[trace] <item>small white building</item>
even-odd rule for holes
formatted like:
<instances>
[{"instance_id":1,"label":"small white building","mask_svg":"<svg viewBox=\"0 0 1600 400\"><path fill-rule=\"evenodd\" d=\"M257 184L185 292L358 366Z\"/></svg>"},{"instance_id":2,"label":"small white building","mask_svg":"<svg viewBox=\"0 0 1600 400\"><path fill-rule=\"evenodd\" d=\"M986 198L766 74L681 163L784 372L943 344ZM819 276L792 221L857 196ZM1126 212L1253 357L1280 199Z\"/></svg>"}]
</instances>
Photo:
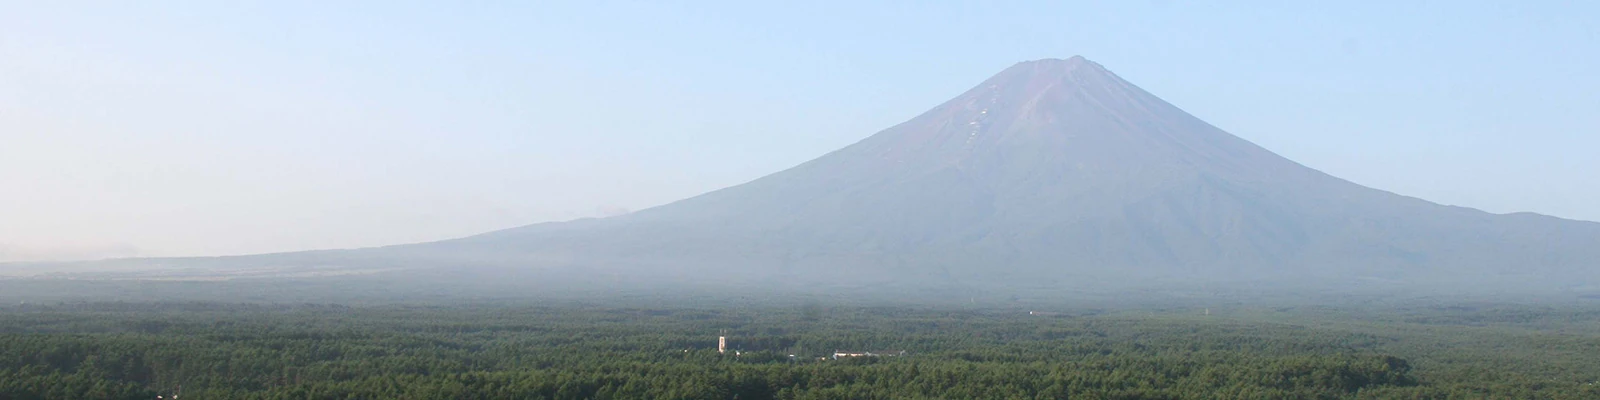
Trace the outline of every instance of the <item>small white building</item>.
<instances>
[{"instance_id":1,"label":"small white building","mask_svg":"<svg viewBox=\"0 0 1600 400\"><path fill-rule=\"evenodd\" d=\"M906 351L893 351L871 352L848 352L836 350L832 358L836 360L842 357L846 358L855 357L892 357L905 355Z\"/></svg>"}]
</instances>

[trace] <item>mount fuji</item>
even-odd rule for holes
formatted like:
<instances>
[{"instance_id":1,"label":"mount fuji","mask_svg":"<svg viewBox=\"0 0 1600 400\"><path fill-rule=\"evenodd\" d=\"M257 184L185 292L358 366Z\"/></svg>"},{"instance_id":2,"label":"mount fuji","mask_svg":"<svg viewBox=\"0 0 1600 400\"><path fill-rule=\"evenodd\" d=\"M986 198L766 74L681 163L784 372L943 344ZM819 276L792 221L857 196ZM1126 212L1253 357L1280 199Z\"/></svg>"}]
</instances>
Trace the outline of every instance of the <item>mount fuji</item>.
<instances>
[{"instance_id":1,"label":"mount fuji","mask_svg":"<svg viewBox=\"0 0 1600 400\"><path fill-rule=\"evenodd\" d=\"M165 261L234 266L292 265L490 267L540 273L739 282L980 282L1007 285L1115 282L1279 281L1312 283L1372 280L1387 282L1532 282L1562 284L1600 281L1600 224L1525 213L1497 214L1450 206L1365 187L1304 166L1214 127L1081 57L1021 62L917 117L801 165L742 184L654 208L615 217L531 225L447 241L376 248Z\"/></svg>"}]
</instances>

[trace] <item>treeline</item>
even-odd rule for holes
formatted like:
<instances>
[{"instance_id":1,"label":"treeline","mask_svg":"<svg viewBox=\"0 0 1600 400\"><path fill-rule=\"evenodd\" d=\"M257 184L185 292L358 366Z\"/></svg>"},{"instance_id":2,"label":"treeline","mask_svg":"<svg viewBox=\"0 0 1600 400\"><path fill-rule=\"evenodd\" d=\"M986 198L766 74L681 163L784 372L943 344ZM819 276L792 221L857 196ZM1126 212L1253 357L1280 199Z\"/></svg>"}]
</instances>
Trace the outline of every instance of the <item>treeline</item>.
<instances>
[{"instance_id":1,"label":"treeline","mask_svg":"<svg viewBox=\"0 0 1600 400\"><path fill-rule=\"evenodd\" d=\"M598 306L381 307L224 305L198 304L85 304L0 310L0 399L149 399L181 393L182 399L736 399L1101 398L1116 399L1305 398L1599 398L1596 332L1548 332L1425 325L1365 324L1356 319L1307 323L1273 319L1136 312L1039 317L1012 310L952 310L882 307L771 307L755 309L633 308ZM903 357L830 359L835 350L905 350ZM716 333L730 331L730 355L716 352Z\"/></svg>"}]
</instances>

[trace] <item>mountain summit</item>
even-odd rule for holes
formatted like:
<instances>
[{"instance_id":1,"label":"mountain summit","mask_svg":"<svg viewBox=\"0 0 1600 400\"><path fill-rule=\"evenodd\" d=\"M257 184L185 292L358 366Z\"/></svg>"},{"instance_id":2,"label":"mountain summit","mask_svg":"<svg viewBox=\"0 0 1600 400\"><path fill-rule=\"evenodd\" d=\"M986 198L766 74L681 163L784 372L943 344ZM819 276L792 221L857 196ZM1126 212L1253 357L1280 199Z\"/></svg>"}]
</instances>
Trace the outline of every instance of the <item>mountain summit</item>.
<instances>
[{"instance_id":1,"label":"mountain summit","mask_svg":"<svg viewBox=\"0 0 1600 400\"><path fill-rule=\"evenodd\" d=\"M625 277L645 282L832 283L891 282L902 285L972 284L1005 287L1183 285L1206 281L1262 282L1338 286L1359 282L1461 284L1520 282L1542 288L1600 284L1600 224L1528 214L1501 215L1437 204L1353 184L1296 163L1210 125L1126 81L1091 60L1075 57L1021 62L912 119L804 164L746 183L666 205L616 217L532 225L448 241L381 248L155 262L164 266L263 267L299 266L484 268L535 277Z\"/></svg>"},{"instance_id":2,"label":"mountain summit","mask_svg":"<svg viewBox=\"0 0 1600 400\"><path fill-rule=\"evenodd\" d=\"M1460 276L1522 276L1593 271L1600 254L1600 224L1533 215L1495 215L1471 209L1443 206L1357 185L1305 167L1201 121L1083 57L1020 62L922 115L810 162L743 184L637 213L605 219L534 225L423 246L433 252L484 255L576 268L668 276L712 271L716 277L815 279L920 279L1009 282L1138 277L1180 279L1405 278Z\"/></svg>"}]
</instances>

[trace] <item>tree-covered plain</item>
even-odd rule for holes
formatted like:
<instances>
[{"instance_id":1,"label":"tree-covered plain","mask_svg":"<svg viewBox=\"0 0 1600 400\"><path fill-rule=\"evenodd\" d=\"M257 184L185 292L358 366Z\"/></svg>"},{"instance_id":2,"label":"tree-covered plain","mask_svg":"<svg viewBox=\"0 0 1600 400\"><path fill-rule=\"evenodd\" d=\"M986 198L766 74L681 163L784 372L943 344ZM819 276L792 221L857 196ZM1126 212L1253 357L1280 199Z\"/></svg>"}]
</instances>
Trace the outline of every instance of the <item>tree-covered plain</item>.
<instances>
[{"instance_id":1,"label":"tree-covered plain","mask_svg":"<svg viewBox=\"0 0 1600 400\"><path fill-rule=\"evenodd\" d=\"M629 305L566 301L543 304L409 305L358 306L196 303L67 303L0 308L0 399L150 399L177 394L184 399L886 399L987 398L1184 399L1499 398L1600 399L1600 309L1582 306L1482 306L1389 308L1053 309L796 304L734 307L699 304ZM832 358L835 350L891 352L895 357ZM728 331L730 352L717 353L717 334Z\"/></svg>"}]
</instances>

